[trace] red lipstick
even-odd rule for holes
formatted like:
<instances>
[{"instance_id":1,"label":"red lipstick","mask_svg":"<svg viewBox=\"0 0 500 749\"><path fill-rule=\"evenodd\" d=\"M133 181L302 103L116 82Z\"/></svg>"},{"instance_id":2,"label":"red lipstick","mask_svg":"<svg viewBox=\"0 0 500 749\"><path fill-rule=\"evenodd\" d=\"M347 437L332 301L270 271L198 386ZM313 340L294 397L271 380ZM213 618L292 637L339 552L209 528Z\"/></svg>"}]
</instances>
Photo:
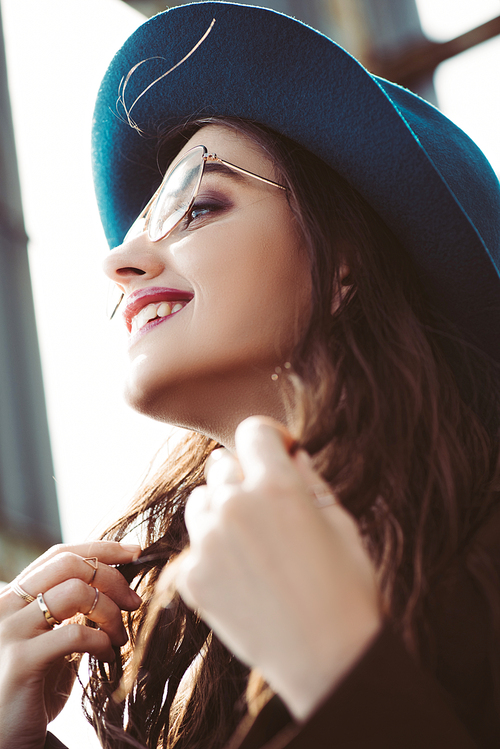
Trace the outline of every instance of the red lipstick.
<instances>
[{"instance_id":1,"label":"red lipstick","mask_svg":"<svg viewBox=\"0 0 500 749\"><path fill-rule=\"evenodd\" d=\"M142 309L151 303L164 302L189 302L194 296L193 292L185 290L157 287L149 287L133 292L127 297L123 315L128 331L131 332L132 321L133 317Z\"/></svg>"}]
</instances>

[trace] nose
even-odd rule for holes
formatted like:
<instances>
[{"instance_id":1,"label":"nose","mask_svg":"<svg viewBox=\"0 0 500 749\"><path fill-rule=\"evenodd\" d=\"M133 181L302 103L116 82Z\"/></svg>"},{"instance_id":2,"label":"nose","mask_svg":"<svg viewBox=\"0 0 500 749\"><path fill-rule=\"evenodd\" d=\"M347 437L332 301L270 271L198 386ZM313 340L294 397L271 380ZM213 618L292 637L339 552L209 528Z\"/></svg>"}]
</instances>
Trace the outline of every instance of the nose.
<instances>
[{"instance_id":1,"label":"nose","mask_svg":"<svg viewBox=\"0 0 500 749\"><path fill-rule=\"evenodd\" d=\"M159 276L165 269L165 264L155 244L150 241L145 233L109 251L103 265L103 269L106 275L125 293L133 290L134 286L133 282L140 276L144 280L153 279Z\"/></svg>"}]
</instances>

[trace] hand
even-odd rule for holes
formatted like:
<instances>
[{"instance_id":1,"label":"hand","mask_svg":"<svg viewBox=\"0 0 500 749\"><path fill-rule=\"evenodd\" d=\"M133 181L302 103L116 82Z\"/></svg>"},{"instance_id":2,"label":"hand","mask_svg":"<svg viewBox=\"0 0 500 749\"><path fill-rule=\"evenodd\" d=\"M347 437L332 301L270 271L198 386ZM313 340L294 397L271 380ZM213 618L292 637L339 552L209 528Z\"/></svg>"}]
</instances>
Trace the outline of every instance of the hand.
<instances>
[{"instance_id":1,"label":"hand","mask_svg":"<svg viewBox=\"0 0 500 749\"><path fill-rule=\"evenodd\" d=\"M186 505L186 523L190 538L190 549L179 569L177 584L180 593L189 606L197 610L231 651L250 666L258 668L271 686L282 698L296 719L304 721L359 659L380 630L382 617L375 571L353 518L335 499L329 488L313 468L308 455L302 450L291 458L282 436L283 428L259 417L251 417L240 424L235 435L236 457L225 451L208 471L207 485L194 490ZM319 507L315 495L326 505Z\"/></svg>"},{"instance_id":2,"label":"hand","mask_svg":"<svg viewBox=\"0 0 500 749\"><path fill-rule=\"evenodd\" d=\"M139 556L140 547L123 545L116 542L99 541L76 546L59 545L52 548L28 567L16 580L25 592L34 597L41 593L52 616L63 624L52 629L36 600L27 604L9 585L0 592L0 749L38 749L44 746L47 725L60 711L68 698L75 675L65 655L88 653L108 663L114 660L113 646L123 646L128 639L123 624L121 610L135 610L142 600L128 585L121 573L110 565L130 562ZM76 623L64 622L78 613L87 614L96 603L88 617L98 625L97 630ZM98 556L99 561L96 573L84 559Z\"/></svg>"}]
</instances>

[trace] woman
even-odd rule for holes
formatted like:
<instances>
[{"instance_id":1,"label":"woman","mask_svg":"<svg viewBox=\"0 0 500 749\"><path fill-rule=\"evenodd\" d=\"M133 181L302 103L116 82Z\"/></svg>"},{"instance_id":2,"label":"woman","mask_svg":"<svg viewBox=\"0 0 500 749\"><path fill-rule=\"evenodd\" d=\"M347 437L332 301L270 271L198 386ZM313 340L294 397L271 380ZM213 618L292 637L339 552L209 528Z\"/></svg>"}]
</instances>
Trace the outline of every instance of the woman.
<instances>
[{"instance_id":1,"label":"woman","mask_svg":"<svg viewBox=\"0 0 500 749\"><path fill-rule=\"evenodd\" d=\"M224 3L198 3L159 14L139 29L116 55L103 81L96 106L93 143L96 191L111 251L105 269L124 297L120 305L131 336L127 401L149 416L191 429L191 434L101 542L49 550L4 591L1 598L2 684L0 747L42 747L47 723L63 706L79 654L89 652L93 663L87 698L102 746L225 747L494 747L499 742L499 495L498 274L500 189L488 163L468 138L434 109L403 89L371 76L338 46L297 21L267 10ZM142 550L120 543L140 531Z\"/></svg>"}]
</instances>

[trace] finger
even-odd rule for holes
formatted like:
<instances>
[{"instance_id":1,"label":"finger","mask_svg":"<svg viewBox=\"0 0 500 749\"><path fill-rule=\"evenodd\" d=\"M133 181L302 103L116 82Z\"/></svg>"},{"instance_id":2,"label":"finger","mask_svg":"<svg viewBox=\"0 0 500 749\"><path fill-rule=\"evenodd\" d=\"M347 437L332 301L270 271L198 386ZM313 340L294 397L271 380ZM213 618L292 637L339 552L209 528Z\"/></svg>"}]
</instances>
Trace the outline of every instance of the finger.
<instances>
[{"instance_id":1,"label":"finger","mask_svg":"<svg viewBox=\"0 0 500 749\"><path fill-rule=\"evenodd\" d=\"M64 551L69 551L85 558L97 557L99 561L109 565L124 564L139 558L141 551L141 547L136 544L128 544L112 541L93 541L80 544L59 544L52 547L28 567L25 571L27 571L50 559Z\"/></svg>"},{"instance_id":2,"label":"finger","mask_svg":"<svg viewBox=\"0 0 500 749\"><path fill-rule=\"evenodd\" d=\"M240 464L237 458L224 448L221 448L214 451L210 456L207 462L205 470L205 475L207 484L210 488L214 488L223 484L237 484L242 482L244 478L243 472Z\"/></svg>"},{"instance_id":3,"label":"finger","mask_svg":"<svg viewBox=\"0 0 500 749\"><path fill-rule=\"evenodd\" d=\"M258 416L250 418L256 418L262 425L267 425L275 429L281 437L287 451L290 455L294 454L298 446L298 442L297 441L286 427L280 422L267 416Z\"/></svg>"},{"instance_id":4,"label":"finger","mask_svg":"<svg viewBox=\"0 0 500 749\"><path fill-rule=\"evenodd\" d=\"M197 602L195 597L191 593L190 586L188 582L194 560L192 553L186 553L179 561L176 567L175 574L175 586L177 591L187 605L193 610L197 610Z\"/></svg>"},{"instance_id":5,"label":"finger","mask_svg":"<svg viewBox=\"0 0 500 749\"><path fill-rule=\"evenodd\" d=\"M81 556L69 550L64 550L44 562L32 570L22 574L17 581L24 592L34 597L39 593L44 593L66 580L77 579L100 590L113 599L120 608L126 610L134 610L140 605L141 599L128 585L122 574L115 568L99 562L97 564L97 571ZM16 610L26 605L26 601L21 598L17 592L15 606ZM13 597L16 592L11 588ZM60 547L64 549L69 547Z\"/></svg>"},{"instance_id":6,"label":"finger","mask_svg":"<svg viewBox=\"0 0 500 749\"><path fill-rule=\"evenodd\" d=\"M127 640L127 635L124 627L120 610L113 601L104 594L86 585L82 581L74 579L65 582L51 589L43 595L43 601L53 619L60 623L80 613L85 615L99 626L108 636L112 644L116 646L123 646ZM37 600L13 617L10 626L16 626L16 637L28 639L38 635L51 627Z\"/></svg>"},{"instance_id":7,"label":"finger","mask_svg":"<svg viewBox=\"0 0 500 749\"><path fill-rule=\"evenodd\" d=\"M16 580L17 590L11 586L3 592L4 596L10 594L10 602L16 611L25 606L29 599L23 599L22 592L34 598L39 593L43 593L66 580L77 578L101 590L112 598L120 608L129 611L136 609L141 604L141 599L128 585L124 577L118 570L103 563L104 560L125 558L129 561L137 555L138 546L123 550L123 546L114 542L105 542L97 547L102 553L101 559L96 562L91 558L90 563L74 550L79 550L84 553L96 549L95 543L91 545L70 546L62 544L51 549L23 572Z\"/></svg>"},{"instance_id":8,"label":"finger","mask_svg":"<svg viewBox=\"0 0 500 749\"><path fill-rule=\"evenodd\" d=\"M199 537L205 533L208 528L216 522L216 516L211 511L212 490L205 486L199 486L192 491L186 503L184 519L191 543L196 542Z\"/></svg>"},{"instance_id":9,"label":"finger","mask_svg":"<svg viewBox=\"0 0 500 749\"><path fill-rule=\"evenodd\" d=\"M128 563L137 559L140 555L141 551L141 547L136 544L129 544L112 541L93 541L82 544L75 545L67 544L58 544L50 548L42 555L36 559L22 571L18 578L24 580L27 575L38 568L49 560L62 553L67 552L73 553L83 558L88 558L97 557L101 563L111 565L115 565Z\"/></svg>"},{"instance_id":10,"label":"finger","mask_svg":"<svg viewBox=\"0 0 500 749\"><path fill-rule=\"evenodd\" d=\"M253 416L246 419L238 425L235 435L236 453L245 477L245 482L250 485L256 484L266 479L266 475L273 475L279 480L295 469L290 453L294 451L296 443L292 436L284 426L268 417Z\"/></svg>"},{"instance_id":11,"label":"finger","mask_svg":"<svg viewBox=\"0 0 500 749\"><path fill-rule=\"evenodd\" d=\"M46 670L59 658L76 653L88 653L105 662L113 662L115 658L113 647L108 636L105 632L74 623L42 633L39 637L23 642L23 647L18 649L19 669L21 671L41 669ZM24 659L26 667L21 666Z\"/></svg>"}]
</instances>

